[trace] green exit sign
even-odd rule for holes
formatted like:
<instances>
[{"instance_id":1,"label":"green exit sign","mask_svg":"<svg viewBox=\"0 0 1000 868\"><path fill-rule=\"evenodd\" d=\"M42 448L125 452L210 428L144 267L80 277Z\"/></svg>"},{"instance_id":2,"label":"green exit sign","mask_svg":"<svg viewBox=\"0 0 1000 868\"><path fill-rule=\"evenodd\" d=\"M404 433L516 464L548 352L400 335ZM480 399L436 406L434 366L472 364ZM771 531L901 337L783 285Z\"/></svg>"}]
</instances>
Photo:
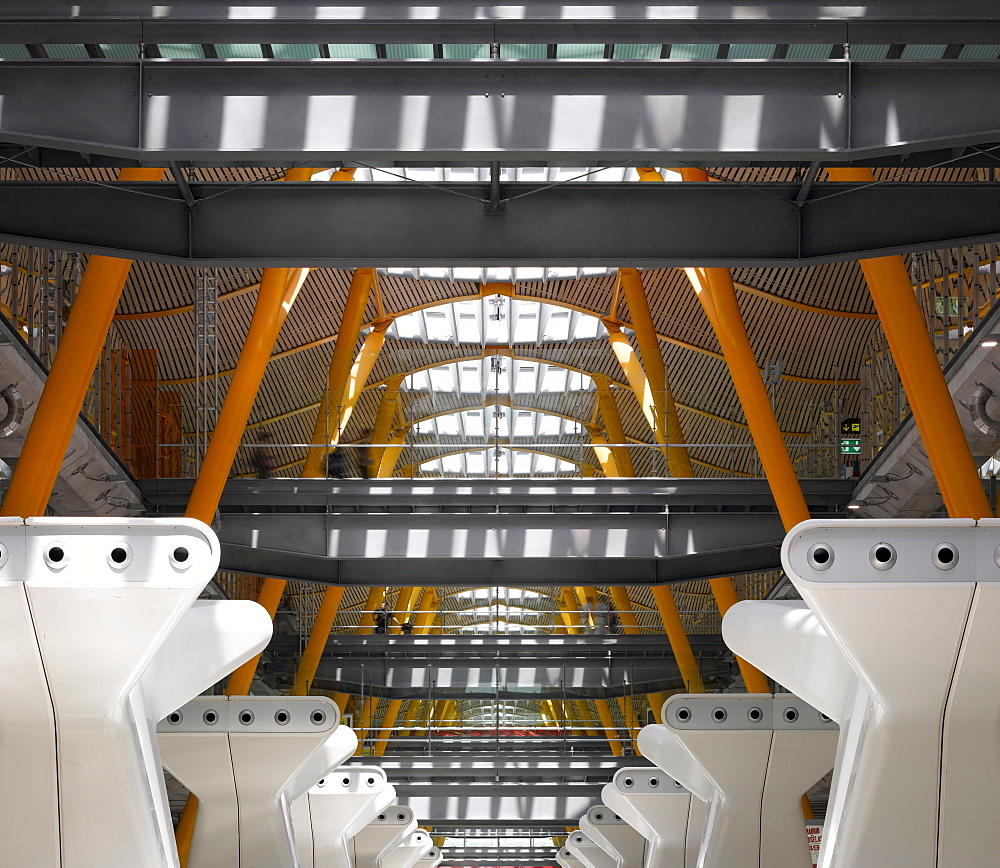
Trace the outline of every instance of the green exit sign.
<instances>
[{"instance_id":1,"label":"green exit sign","mask_svg":"<svg viewBox=\"0 0 1000 868\"><path fill-rule=\"evenodd\" d=\"M841 454L860 454L861 444L860 439L850 438L840 438L840 450Z\"/></svg>"}]
</instances>

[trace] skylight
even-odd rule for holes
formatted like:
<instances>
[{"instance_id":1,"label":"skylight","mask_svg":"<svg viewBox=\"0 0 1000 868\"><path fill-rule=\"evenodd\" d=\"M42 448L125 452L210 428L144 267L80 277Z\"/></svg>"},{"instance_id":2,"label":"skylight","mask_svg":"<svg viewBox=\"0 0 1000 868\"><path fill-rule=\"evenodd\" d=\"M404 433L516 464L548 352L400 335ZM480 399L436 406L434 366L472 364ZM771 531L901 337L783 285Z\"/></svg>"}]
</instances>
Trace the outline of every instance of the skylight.
<instances>
[{"instance_id":1,"label":"skylight","mask_svg":"<svg viewBox=\"0 0 1000 868\"><path fill-rule=\"evenodd\" d=\"M420 475L467 478L478 476L527 477L570 476L577 475L577 465L552 455L506 448L490 448L439 457L419 464Z\"/></svg>"},{"instance_id":2,"label":"skylight","mask_svg":"<svg viewBox=\"0 0 1000 868\"><path fill-rule=\"evenodd\" d=\"M578 438L585 433L582 423L558 416L529 409L522 409L503 406L489 406L482 408L464 410L422 421L415 427L414 435L426 435L435 438L458 437L464 442L477 439L498 438L505 440L522 438L563 437Z\"/></svg>"},{"instance_id":3,"label":"skylight","mask_svg":"<svg viewBox=\"0 0 1000 868\"><path fill-rule=\"evenodd\" d=\"M593 390L593 382L588 375L553 364L497 355L484 358L476 358L451 363L410 374L404 380L402 388L409 391L440 392L468 395L479 395L483 403L488 395L524 395L554 393L587 392Z\"/></svg>"}]
</instances>

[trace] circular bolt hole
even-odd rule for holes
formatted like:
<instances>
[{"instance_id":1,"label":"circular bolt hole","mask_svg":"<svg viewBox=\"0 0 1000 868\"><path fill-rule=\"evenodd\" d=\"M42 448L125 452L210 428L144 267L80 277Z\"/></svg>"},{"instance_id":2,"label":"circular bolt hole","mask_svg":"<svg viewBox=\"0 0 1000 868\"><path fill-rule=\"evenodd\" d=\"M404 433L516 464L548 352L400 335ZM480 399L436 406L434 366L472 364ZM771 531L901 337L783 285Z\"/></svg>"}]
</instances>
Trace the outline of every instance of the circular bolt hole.
<instances>
[{"instance_id":1,"label":"circular bolt hole","mask_svg":"<svg viewBox=\"0 0 1000 868\"><path fill-rule=\"evenodd\" d=\"M651 777L649 780L649 786L654 788L659 786L659 779L656 777Z\"/></svg>"},{"instance_id":2,"label":"circular bolt hole","mask_svg":"<svg viewBox=\"0 0 1000 868\"><path fill-rule=\"evenodd\" d=\"M799 710L793 707L789 707L784 710L783 715L786 722L792 723L797 721L799 717Z\"/></svg>"},{"instance_id":3,"label":"circular bolt hole","mask_svg":"<svg viewBox=\"0 0 1000 868\"><path fill-rule=\"evenodd\" d=\"M244 709L239 713L238 718L239 722L244 726L248 726L253 723L255 717L252 711L248 709Z\"/></svg>"},{"instance_id":4,"label":"circular bolt hole","mask_svg":"<svg viewBox=\"0 0 1000 868\"><path fill-rule=\"evenodd\" d=\"M168 715L167 719L168 723L175 726L180 724L183 719L183 714L179 711L175 711Z\"/></svg>"},{"instance_id":5,"label":"circular bolt hole","mask_svg":"<svg viewBox=\"0 0 1000 868\"><path fill-rule=\"evenodd\" d=\"M599 812L595 812L594 817L595 821L599 821L603 820L603 813Z\"/></svg>"},{"instance_id":6,"label":"circular bolt hole","mask_svg":"<svg viewBox=\"0 0 1000 868\"><path fill-rule=\"evenodd\" d=\"M190 566L190 553L186 547L180 546L174 549L170 556L170 562L175 569L183 570Z\"/></svg>"},{"instance_id":7,"label":"circular bolt hole","mask_svg":"<svg viewBox=\"0 0 1000 868\"><path fill-rule=\"evenodd\" d=\"M718 722L722 722L726 720L728 716L727 712L724 708L716 707L712 712L712 719Z\"/></svg>"},{"instance_id":8,"label":"circular bolt hole","mask_svg":"<svg viewBox=\"0 0 1000 868\"><path fill-rule=\"evenodd\" d=\"M117 547L112 550L110 557L116 564L123 564L128 558L128 553L123 547Z\"/></svg>"},{"instance_id":9,"label":"circular bolt hole","mask_svg":"<svg viewBox=\"0 0 1000 868\"><path fill-rule=\"evenodd\" d=\"M374 786L376 781L374 777L368 777L367 780L367 785L370 786Z\"/></svg>"},{"instance_id":10,"label":"circular bolt hole","mask_svg":"<svg viewBox=\"0 0 1000 868\"><path fill-rule=\"evenodd\" d=\"M825 714L820 711L819 717L822 722L827 723L832 722L832 718Z\"/></svg>"},{"instance_id":11,"label":"circular bolt hole","mask_svg":"<svg viewBox=\"0 0 1000 868\"><path fill-rule=\"evenodd\" d=\"M288 711L284 709L282 709L275 712L274 719L277 724L283 726L288 724L290 720L290 715Z\"/></svg>"},{"instance_id":12,"label":"circular bolt hole","mask_svg":"<svg viewBox=\"0 0 1000 868\"><path fill-rule=\"evenodd\" d=\"M342 783L345 787L350 785L350 779L349 777L345 777L342 779Z\"/></svg>"},{"instance_id":13,"label":"circular bolt hole","mask_svg":"<svg viewBox=\"0 0 1000 868\"><path fill-rule=\"evenodd\" d=\"M327 717L326 712L321 709L314 709L310 715L310 719L313 724L319 726L326 722Z\"/></svg>"},{"instance_id":14,"label":"circular bolt hole","mask_svg":"<svg viewBox=\"0 0 1000 868\"><path fill-rule=\"evenodd\" d=\"M383 822L387 819L386 814L381 814L378 816L378 820Z\"/></svg>"},{"instance_id":15,"label":"circular bolt hole","mask_svg":"<svg viewBox=\"0 0 1000 868\"><path fill-rule=\"evenodd\" d=\"M757 707L753 707L748 710L747 714L748 718L751 722L757 722L761 721L763 717L763 713L761 709Z\"/></svg>"},{"instance_id":16,"label":"circular bolt hole","mask_svg":"<svg viewBox=\"0 0 1000 868\"><path fill-rule=\"evenodd\" d=\"M676 716L679 721L685 722L691 719L691 712L689 708L685 707L677 708Z\"/></svg>"},{"instance_id":17,"label":"circular bolt hole","mask_svg":"<svg viewBox=\"0 0 1000 868\"><path fill-rule=\"evenodd\" d=\"M949 543L943 543L936 546L932 552L932 561L937 568L941 570L950 570L958 563L959 555L957 548L953 545Z\"/></svg>"},{"instance_id":18,"label":"circular bolt hole","mask_svg":"<svg viewBox=\"0 0 1000 868\"><path fill-rule=\"evenodd\" d=\"M633 778L627 777L623 781L623 785L627 788L631 788L634 784Z\"/></svg>"},{"instance_id":19,"label":"circular bolt hole","mask_svg":"<svg viewBox=\"0 0 1000 868\"><path fill-rule=\"evenodd\" d=\"M826 543L817 543L810 547L807 553L807 560L810 566L815 570L822 571L828 569L833 564L834 558L833 550Z\"/></svg>"},{"instance_id":20,"label":"circular bolt hole","mask_svg":"<svg viewBox=\"0 0 1000 868\"><path fill-rule=\"evenodd\" d=\"M52 569L58 570L63 568L68 561L68 556L66 551L61 543L54 543L46 550L43 557L47 565Z\"/></svg>"},{"instance_id":21,"label":"circular bolt hole","mask_svg":"<svg viewBox=\"0 0 1000 868\"><path fill-rule=\"evenodd\" d=\"M217 711L211 709L204 711L203 717L203 721L208 725L213 725L217 723L219 718Z\"/></svg>"},{"instance_id":22,"label":"circular bolt hole","mask_svg":"<svg viewBox=\"0 0 1000 868\"><path fill-rule=\"evenodd\" d=\"M407 819L407 815L405 813L401 812L397 814L397 821L403 822Z\"/></svg>"},{"instance_id":23,"label":"circular bolt hole","mask_svg":"<svg viewBox=\"0 0 1000 868\"><path fill-rule=\"evenodd\" d=\"M324 787L325 785L325 779L322 779L317 782L317 786L320 787Z\"/></svg>"},{"instance_id":24,"label":"circular bolt hole","mask_svg":"<svg viewBox=\"0 0 1000 868\"><path fill-rule=\"evenodd\" d=\"M878 543L871 549L870 556L870 562L875 569L884 570L890 569L896 563L896 551L893 546L887 543Z\"/></svg>"}]
</instances>

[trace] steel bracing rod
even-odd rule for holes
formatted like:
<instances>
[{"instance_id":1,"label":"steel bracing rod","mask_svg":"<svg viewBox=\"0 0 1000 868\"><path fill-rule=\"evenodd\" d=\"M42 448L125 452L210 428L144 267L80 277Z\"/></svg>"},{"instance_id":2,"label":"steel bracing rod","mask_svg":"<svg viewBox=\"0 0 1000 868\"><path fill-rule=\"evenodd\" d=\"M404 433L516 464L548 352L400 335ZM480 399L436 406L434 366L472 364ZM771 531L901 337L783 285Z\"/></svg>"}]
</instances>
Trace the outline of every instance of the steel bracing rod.
<instances>
[{"instance_id":1,"label":"steel bracing rod","mask_svg":"<svg viewBox=\"0 0 1000 868\"><path fill-rule=\"evenodd\" d=\"M88 261L65 329L46 381L0 511L0 515L26 517L43 515L54 486L131 266L132 261L93 255ZM118 174L119 181L157 181L164 175L164 168L122 169Z\"/></svg>"},{"instance_id":2,"label":"steel bracing rod","mask_svg":"<svg viewBox=\"0 0 1000 868\"><path fill-rule=\"evenodd\" d=\"M148 0L117 0L110 15L105 4L96 13L86 4L71 7L65 0L24 0L6 5L0 23L9 41L29 44L200 43L330 43L414 43L418 44L559 43L846 43L1000 43L1000 31L988 0L953 0L946 8L929 0L853 2L804 2L736 7L699 6L696 17L689 3L659 3L656 17L650 17L647 0L619 0L611 6L576 4L571 15L553 14L553 4L537 2L517 5L472 4L453 1L436 3L434 18L416 15L413 0L380 0L366 3L322 1L269 6L267 15L253 13L253 7L244 7L244 15L233 17L231 3L189 0L155 8Z\"/></svg>"},{"instance_id":3,"label":"steel bracing rod","mask_svg":"<svg viewBox=\"0 0 1000 868\"><path fill-rule=\"evenodd\" d=\"M799 183L727 184L566 183L558 186L506 183L507 213L503 219L485 216L479 199L488 191L482 184L441 184L434 187L401 183L314 184L263 183L237 188L227 184L193 184L201 205L188 210L174 184L123 184L117 189L74 182L0 182L0 239L35 246L206 267L320 266L350 268L376 261L388 266L452 266L455 261L486 267L500 260L513 266L604 265L609 261L627 261L637 267L798 266L981 243L1000 238L994 214L996 185L981 182L857 184L816 183L807 207L794 208ZM405 219L416 210L420 221ZM1000 115L1000 76L996 88Z\"/></svg>"},{"instance_id":4,"label":"steel bracing rod","mask_svg":"<svg viewBox=\"0 0 1000 868\"><path fill-rule=\"evenodd\" d=\"M956 518L980 518L993 515L965 434L912 285L907 267L901 257L889 256L862 260L861 265L914 416L949 515ZM833 181L870 183L875 179L870 169L847 169L831 168L827 170Z\"/></svg>"}]
</instances>

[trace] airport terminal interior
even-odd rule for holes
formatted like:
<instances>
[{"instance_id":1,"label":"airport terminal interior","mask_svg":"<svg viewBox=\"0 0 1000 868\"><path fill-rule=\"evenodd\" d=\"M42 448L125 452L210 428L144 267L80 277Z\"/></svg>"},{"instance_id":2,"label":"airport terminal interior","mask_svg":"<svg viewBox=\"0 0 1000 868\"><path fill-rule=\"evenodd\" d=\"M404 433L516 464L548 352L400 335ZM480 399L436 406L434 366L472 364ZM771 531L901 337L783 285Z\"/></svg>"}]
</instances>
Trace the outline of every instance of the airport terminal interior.
<instances>
[{"instance_id":1,"label":"airport terminal interior","mask_svg":"<svg viewBox=\"0 0 1000 868\"><path fill-rule=\"evenodd\" d=\"M35 868L955 868L996 865L1000 842L1000 520L995 519L1000 440L1000 12L995 0L755 0L732 2L497 0L180 0L0 1L0 584L0 863Z\"/></svg>"}]
</instances>

